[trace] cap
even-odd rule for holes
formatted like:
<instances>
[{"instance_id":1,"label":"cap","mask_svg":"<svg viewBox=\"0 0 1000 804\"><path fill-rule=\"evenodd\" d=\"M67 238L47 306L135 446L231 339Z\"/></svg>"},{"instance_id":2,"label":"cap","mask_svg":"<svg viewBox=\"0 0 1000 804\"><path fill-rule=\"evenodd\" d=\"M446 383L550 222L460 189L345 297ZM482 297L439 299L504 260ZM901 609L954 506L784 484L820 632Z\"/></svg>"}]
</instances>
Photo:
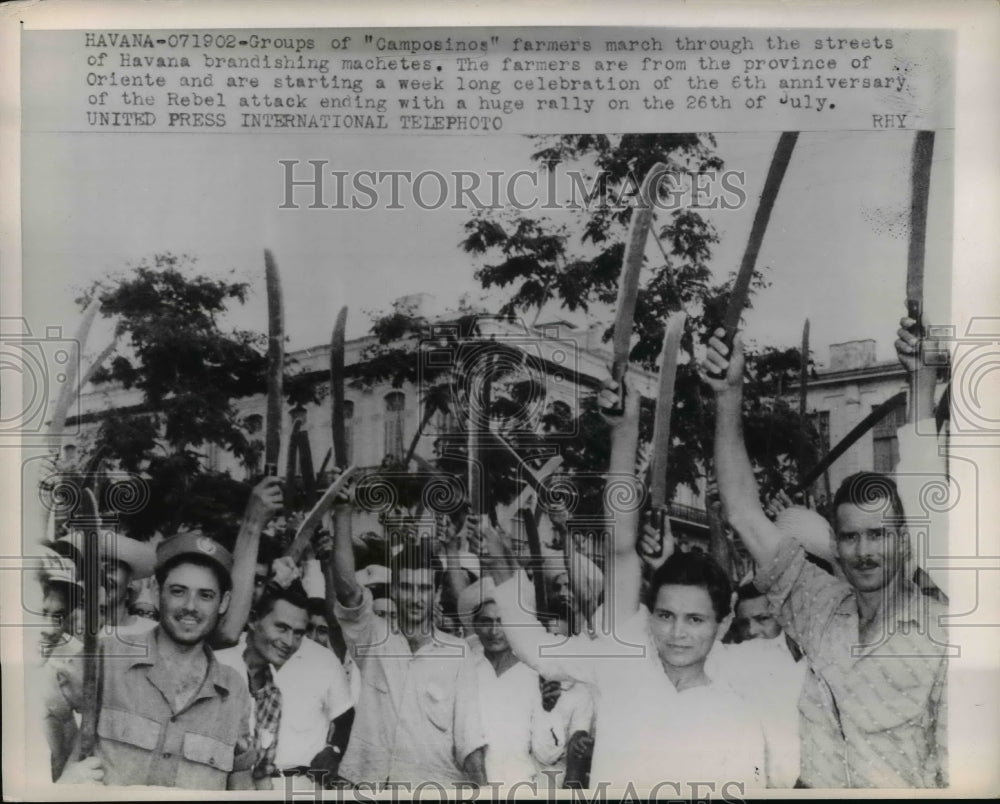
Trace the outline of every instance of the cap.
<instances>
[{"instance_id":1,"label":"cap","mask_svg":"<svg viewBox=\"0 0 1000 804\"><path fill-rule=\"evenodd\" d=\"M233 562L232 554L220 544L199 530L194 530L178 534L163 541L156 548L156 568L158 569L181 556L196 556L210 561L223 571L230 581Z\"/></svg>"},{"instance_id":2,"label":"cap","mask_svg":"<svg viewBox=\"0 0 1000 804\"><path fill-rule=\"evenodd\" d=\"M462 623L466 628L471 629L473 625L473 619L475 612L488 602L495 602L495 586L493 580L488 576L474 583L465 588L459 595L457 603L457 613Z\"/></svg>"},{"instance_id":3,"label":"cap","mask_svg":"<svg viewBox=\"0 0 1000 804\"><path fill-rule=\"evenodd\" d=\"M834 552L834 539L833 532L827 520L813 510L797 506L792 506L781 511L775 520L775 524L782 533L797 540L808 553L832 563L835 559Z\"/></svg>"},{"instance_id":4,"label":"cap","mask_svg":"<svg viewBox=\"0 0 1000 804\"><path fill-rule=\"evenodd\" d=\"M126 564L131 568L132 580L136 580L151 576L156 565L156 549L151 545L125 536L112 528L100 528L100 555ZM60 541L68 541L82 556L84 533L79 530L73 530Z\"/></svg>"},{"instance_id":5,"label":"cap","mask_svg":"<svg viewBox=\"0 0 1000 804\"><path fill-rule=\"evenodd\" d=\"M359 585L364 586L370 586L376 584L386 585L390 583L391 577L391 573L389 569L382 565L373 564L356 571L356 579Z\"/></svg>"}]
</instances>

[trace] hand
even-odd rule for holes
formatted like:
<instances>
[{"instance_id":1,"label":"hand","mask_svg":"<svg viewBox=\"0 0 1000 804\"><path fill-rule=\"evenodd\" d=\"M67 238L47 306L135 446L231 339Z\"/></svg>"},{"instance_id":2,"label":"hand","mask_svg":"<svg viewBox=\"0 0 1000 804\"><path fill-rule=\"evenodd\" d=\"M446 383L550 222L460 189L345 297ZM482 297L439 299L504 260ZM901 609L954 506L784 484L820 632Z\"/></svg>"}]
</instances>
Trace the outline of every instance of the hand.
<instances>
[{"instance_id":1,"label":"hand","mask_svg":"<svg viewBox=\"0 0 1000 804\"><path fill-rule=\"evenodd\" d=\"M782 489L768 501L765 507L765 512L772 520L776 520L782 511L794 505L793 501L789 497Z\"/></svg>"},{"instance_id":2,"label":"hand","mask_svg":"<svg viewBox=\"0 0 1000 804\"><path fill-rule=\"evenodd\" d=\"M718 328L709 341L707 351L700 368L701 379L719 396L734 392L740 392L742 388L745 363L743 342L739 335L735 337L731 353L724 342L725 332L724 328Z\"/></svg>"},{"instance_id":3,"label":"hand","mask_svg":"<svg viewBox=\"0 0 1000 804\"><path fill-rule=\"evenodd\" d=\"M554 680L547 680L539 675L539 684L543 709L547 712L551 712L561 696L562 690L561 682Z\"/></svg>"},{"instance_id":4,"label":"hand","mask_svg":"<svg viewBox=\"0 0 1000 804\"><path fill-rule=\"evenodd\" d=\"M501 531L493 526L487 516L468 515L465 521L465 528L469 544L469 548L472 553L478 555L486 555L501 556L505 553L503 536Z\"/></svg>"},{"instance_id":5,"label":"hand","mask_svg":"<svg viewBox=\"0 0 1000 804\"><path fill-rule=\"evenodd\" d=\"M339 767L342 756L333 746L327 745L310 761L310 771L318 774L322 774L322 781L327 782L333 781L339 775Z\"/></svg>"},{"instance_id":6,"label":"hand","mask_svg":"<svg viewBox=\"0 0 1000 804\"><path fill-rule=\"evenodd\" d=\"M261 521L266 522L272 518L283 505L283 495L279 479L273 476L269 476L264 478L253 488L247 505L246 514L248 518L260 517Z\"/></svg>"},{"instance_id":7,"label":"hand","mask_svg":"<svg viewBox=\"0 0 1000 804\"><path fill-rule=\"evenodd\" d=\"M91 756L78 761L71 761L67 762L62 773L56 783L63 784L100 783L104 777L104 770L100 757Z\"/></svg>"},{"instance_id":8,"label":"hand","mask_svg":"<svg viewBox=\"0 0 1000 804\"><path fill-rule=\"evenodd\" d=\"M286 590L296 579L302 576L298 567L290 556L283 556L273 560L271 571L271 581Z\"/></svg>"},{"instance_id":9,"label":"hand","mask_svg":"<svg viewBox=\"0 0 1000 804\"><path fill-rule=\"evenodd\" d=\"M646 517L641 529L637 545L639 554L642 560L654 571L664 564L673 553L675 549L675 543L666 512L650 512L651 516ZM657 521L662 514L663 520L662 544L660 528Z\"/></svg>"},{"instance_id":10,"label":"hand","mask_svg":"<svg viewBox=\"0 0 1000 804\"><path fill-rule=\"evenodd\" d=\"M323 563L329 561L333 553L334 545L334 538L330 529L321 529L316 535L313 542L313 552L316 559Z\"/></svg>"},{"instance_id":11,"label":"hand","mask_svg":"<svg viewBox=\"0 0 1000 804\"><path fill-rule=\"evenodd\" d=\"M567 754L576 760L581 761L588 759L592 756L594 744L594 738L586 731L580 730L575 732L569 739L567 747Z\"/></svg>"},{"instance_id":12,"label":"hand","mask_svg":"<svg viewBox=\"0 0 1000 804\"><path fill-rule=\"evenodd\" d=\"M440 548L448 555L455 555L460 552L465 530L464 526L461 530L456 528L451 518L446 515L440 515L435 518L435 539Z\"/></svg>"},{"instance_id":13,"label":"hand","mask_svg":"<svg viewBox=\"0 0 1000 804\"><path fill-rule=\"evenodd\" d=\"M618 383L612 378L608 378L598 393L597 400L600 413L606 422L614 428L621 426L626 421L630 421L638 416L640 396L634 389L630 388L629 383L623 379L622 383Z\"/></svg>"},{"instance_id":14,"label":"hand","mask_svg":"<svg viewBox=\"0 0 1000 804\"><path fill-rule=\"evenodd\" d=\"M914 373L919 366L920 356L920 346L921 338L910 330L915 326L915 320L904 316L900 321L900 327L897 331L897 339L894 344L898 360L909 374Z\"/></svg>"}]
</instances>

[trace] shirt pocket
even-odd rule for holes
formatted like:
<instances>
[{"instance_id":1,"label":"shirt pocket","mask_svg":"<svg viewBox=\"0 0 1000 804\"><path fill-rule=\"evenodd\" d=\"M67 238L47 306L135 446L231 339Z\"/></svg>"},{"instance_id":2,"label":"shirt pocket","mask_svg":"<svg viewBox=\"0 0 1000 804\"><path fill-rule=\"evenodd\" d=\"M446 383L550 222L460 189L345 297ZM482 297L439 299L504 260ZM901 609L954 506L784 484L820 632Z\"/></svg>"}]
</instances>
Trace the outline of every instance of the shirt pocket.
<instances>
[{"instance_id":1,"label":"shirt pocket","mask_svg":"<svg viewBox=\"0 0 1000 804\"><path fill-rule=\"evenodd\" d=\"M442 732L446 732L450 729L452 721L452 700L447 689L435 682L430 682L421 695L426 716L433 726Z\"/></svg>"},{"instance_id":2,"label":"shirt pocket","mask_svg":"<svg viewBox=\"0 0 1000 804\"><path fill-rule=\"evenodd\" d=\"M104 707L101 711L97 731L99 738L121 742L148 751L154 751L159 743L161 727L159 722L127 711Z\"/></svg>"},{"instance_id":3,"label":"shirt pocket","mask_svg":"<svg viewBox=\"0 0 1000 804\"><path fill-rule=\"evenodd\" d=\"M233 770L234 764L234 746L208 736L192 732L185 733L182 749L182 755L186 760L210 767L227 773Z\"/></svg>"}]
</instances>

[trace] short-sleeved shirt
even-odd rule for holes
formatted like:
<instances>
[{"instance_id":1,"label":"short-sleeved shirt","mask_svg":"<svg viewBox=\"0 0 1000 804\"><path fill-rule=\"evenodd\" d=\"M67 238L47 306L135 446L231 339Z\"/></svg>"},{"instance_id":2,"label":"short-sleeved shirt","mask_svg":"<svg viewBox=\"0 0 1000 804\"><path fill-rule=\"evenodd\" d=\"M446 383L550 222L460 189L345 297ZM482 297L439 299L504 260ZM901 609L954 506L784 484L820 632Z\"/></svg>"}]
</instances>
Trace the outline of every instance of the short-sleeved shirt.
<instances>
[{"instance_id":1,"label":"short-sleeved shirt","mask_svg":"<svg viewBox=\"0 0 1000 804\"><path fill-rule=\"evenodd\" d=\"M206 645L204 649L208 662L207 673L196 695L181 709L175 711L171 693L173 686L166 664L159 659L157 640L161 628L157 627L136 640L137 646L124 652L120 641L112 638L100 641L103 666L102 698L97 730L96 755L103 761L105 785L142 785L176 787L200 790L225 789L234 786L231 774L249 769L253 761L249 729L250 698L245 685L233 670L220 664ZM77 658L62 669L56 678L68 706L80 710L82 685L82 661Z\"/></svg>"},{"instance_id":2,"label":"short-sleeved shirt","mask_svg":"<svg viewBox=\"0 0 1000 804\"><path fill-rule=\"evenodd\" d=\"M805 653L809 668L800 702L801 779L807 786L822 788L890 788L946 786L946 703L947 639L939 619L948 609L908 583L899 599L891 600L887 632L874 644L860 646L858 609L853 587L807 561L803 549L792 539L785 539L772 563L758 572L754 583L766 594L779 622Z\"/></svg>"},{"instance_id":3,"label":"short-sleeved shirt","mask_svg":"<svg viewBox=\"0 0 1000 804\"><path fill-rule=\"evenodd\" d=\"M332 651L308 639L303 639L298 649L280 668L273 672L274 681L281 693L281 713L275 756L275 767L285 769L310 765L312 760L325 746L331 722L354 705L348 680L340 662ZM215 653L219 662L235 669L249 688L245 659L246 637L244 633L236 646Z\"/></svg>"},{"instance_id":4,"label":"short-sleeved shirt","mask_svg":"<svg viewBox=\"0 0 1000 804\"><path fill-rule=\"evenodd\" d=\"M471 781L462 768L469 755L486 744L479 709L476 667L465 641L436 630L431 641L413 653L406 638L373 611L371 592L365 588L361 605L351 610L338 605L335 612L362 676L362 690L348 748L340 767L340 774L351 782L411 782L430 781L446 784Z\"/></svg>"}]
</instances>

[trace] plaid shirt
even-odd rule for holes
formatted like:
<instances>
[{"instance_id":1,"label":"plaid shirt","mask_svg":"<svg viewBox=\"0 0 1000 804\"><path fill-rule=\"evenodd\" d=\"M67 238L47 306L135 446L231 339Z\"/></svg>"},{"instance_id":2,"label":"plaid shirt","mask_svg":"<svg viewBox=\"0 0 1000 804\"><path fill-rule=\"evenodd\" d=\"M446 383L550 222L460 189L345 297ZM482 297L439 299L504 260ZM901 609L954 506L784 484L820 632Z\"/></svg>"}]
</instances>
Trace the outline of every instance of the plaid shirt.
<instances>
[{"instance_id":1,"label":"plaid shirt","mask_svg":"<svg viewBox=\"0 0 1000 804\"><path fill-rule=\"evenodd\" d=\"M947 639L939 619L948 609L909 585L884 618L890 627L876 643L860 646L858 609L852 586L807 562L803 549L792 539L785 540L771 565L760 570L754 583L766 593L779 622L802 649L810 665L800 703L801 782L816 788L907 788L947 786L945 729L947 724Z\"/></svg>"},{"instance_id":2,"label":"plaid shirt","mask_svg":"<svg viewBox=\"0 0 1000 804\"><path fill-rule=\"evenodd\" d=\"M253 676L248 677L254 703L254 747L258 752L258 759L253 768L253 778L259 779L271 776L276 771L275 758L277 747L277 739L281 717L282 699L281 692L276 685L269 665L264 665L255 680Z\"/></svg>"}]
</instances>

